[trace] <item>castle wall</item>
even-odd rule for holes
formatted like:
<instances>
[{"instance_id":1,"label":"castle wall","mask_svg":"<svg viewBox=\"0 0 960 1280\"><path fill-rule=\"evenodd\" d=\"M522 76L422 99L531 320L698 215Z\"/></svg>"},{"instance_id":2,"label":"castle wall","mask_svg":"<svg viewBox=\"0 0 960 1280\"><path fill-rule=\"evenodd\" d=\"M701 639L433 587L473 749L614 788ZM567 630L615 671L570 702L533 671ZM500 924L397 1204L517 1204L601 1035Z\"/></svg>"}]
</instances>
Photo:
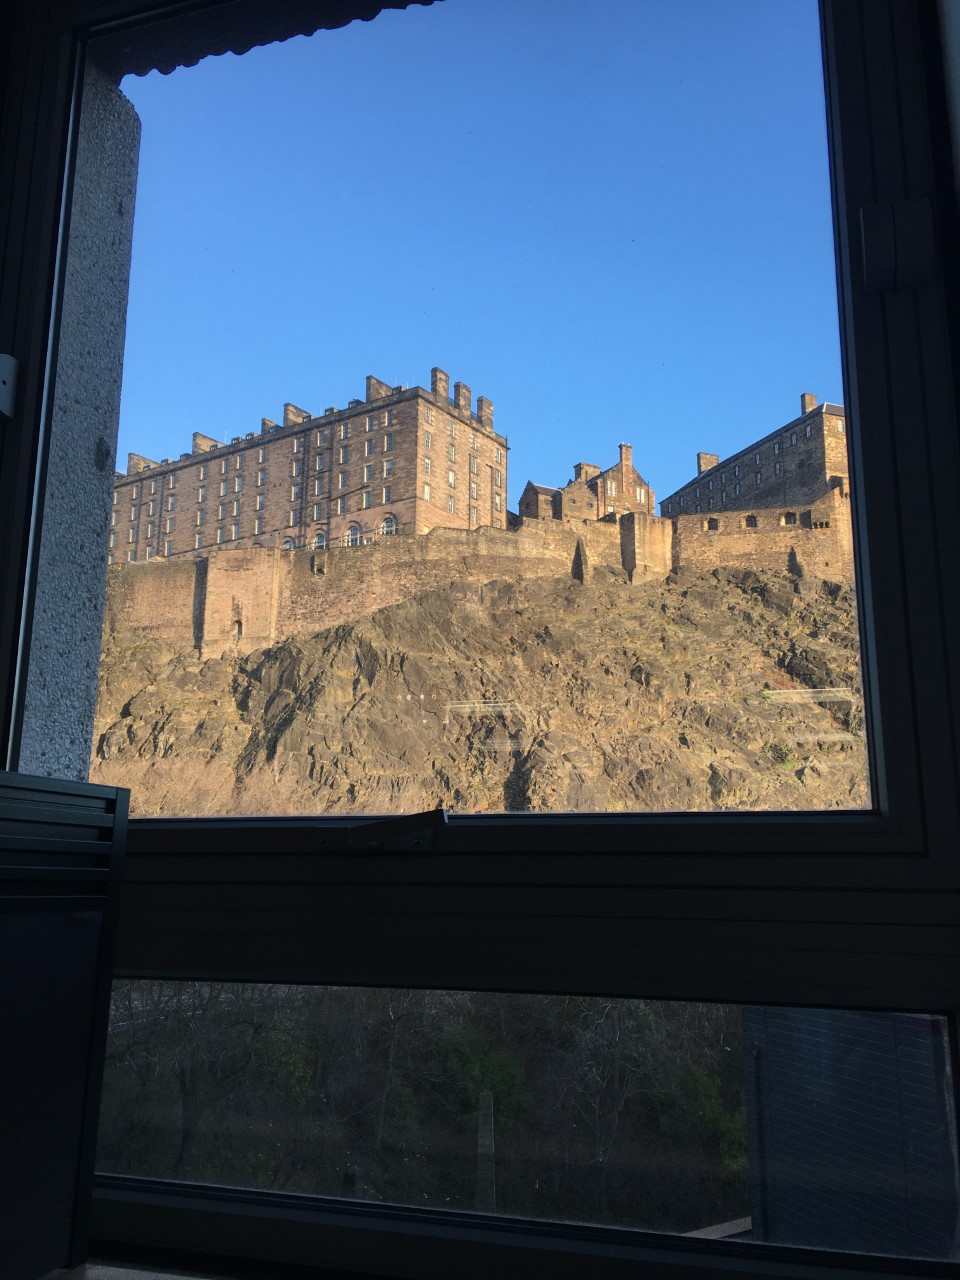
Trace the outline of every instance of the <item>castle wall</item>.
<instances>
[{"instance_id":1,"label":"castle wall","mask_svg":"<svg viewBox=\"0 0 960 1280\"><path fill-rule=\"evenodd\" d=\"M672 570L673 564L673 531L671 521L653 516L630 512L623 515L619 522L622 567L626 570L631 580L648 575L664 575Z\"/></svg>"},{"instance_id":2,"label":"castle wall","mask_svg":"<svg viewBox=\"0 0 960 1280\"><path fill-rule=\"evenodd\" d=\"M153 637L184 648L194 647L194 609L198 586L203 587L198 568L202 561L192 560L137 562L111 566L108 571L104 624L105 634L140 632L145 638Z\"/></svg>"},{"instance_id":3,"label":"castle wall","mask_svg":"<svg viewBox=\"0 0 960 1280\"><path fill-rule=\"evenodd\" d=\"M787 511L725 512L711 517L703 514L676 516L672 522L672 569L710 570L720 565L782 572L800 567L805 574L835 581L853 579L853 555L849 500L835 489L826 498L806 508L797 507ZM797 518L795 524L785 522L791 514Z\"/></svg>"}]
</instances>

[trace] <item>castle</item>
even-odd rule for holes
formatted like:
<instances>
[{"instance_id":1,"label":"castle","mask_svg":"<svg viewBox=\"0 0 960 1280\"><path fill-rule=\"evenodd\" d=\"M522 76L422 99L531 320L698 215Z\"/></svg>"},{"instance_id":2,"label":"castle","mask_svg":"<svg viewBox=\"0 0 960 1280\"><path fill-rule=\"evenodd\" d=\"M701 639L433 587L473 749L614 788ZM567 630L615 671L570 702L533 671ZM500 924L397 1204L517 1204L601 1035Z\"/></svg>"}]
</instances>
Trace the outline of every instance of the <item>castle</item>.
<instances>
[{"instance_id":1,"label":"castle","mask_svg":"<svg viewBox=\"0 0 960 1280\"><path fill-rule=\"evenodd\" d=\"M527 483L515 516L505 510L507 440L492 430L492 404L481 396L473 414L469 389L458 383L451 403L446 373L434 368L431 390L394 388L368 377L366 399L317 418L287 404L282 425L265 420L259 437L235 438L228 447L196 434L193 453L157 464L131 453L127 475L117 477L105 624L107 633L134 630L189 648L260 647L301 631L348 622L428 589L507 578L571 574L583 581L603 567L637 578L724 566L783 571L836 581L852 580L853 554L844 409L803 395L800 416L730 457L699 453L697 477L666 498L657 517L653 490L633 465L631 445L621 443L619 461L607 469L581 462L564 488ZM128 528L127 563L116 563L116 531ZM157 588L162 588L164 609L156 610ZM310 512L301 495L309 485Z\"/></svg>"}]
</instances>

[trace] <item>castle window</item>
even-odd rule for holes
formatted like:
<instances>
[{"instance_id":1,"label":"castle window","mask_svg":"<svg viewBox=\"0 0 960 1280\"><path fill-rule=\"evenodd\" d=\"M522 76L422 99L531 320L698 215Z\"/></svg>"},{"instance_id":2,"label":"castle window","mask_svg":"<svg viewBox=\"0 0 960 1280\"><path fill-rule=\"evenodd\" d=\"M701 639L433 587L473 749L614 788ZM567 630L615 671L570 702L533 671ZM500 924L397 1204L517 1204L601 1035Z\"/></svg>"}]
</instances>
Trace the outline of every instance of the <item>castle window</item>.
<instances>
[{"instance_id":1,"label":"castle window","mask_svg":"<svg viewBox=\"0 0 960 1280\"><path fill-rule=\"evenodd\" d=\"M696 498L700 498L701 496L701 487L697 486L695 490L695 494Z\"/></svg>"},{"instance_id":2,"label":"castle window","mask_svg":"<svg viewBox=\"0 0 960 1280\"><path fill-rule=\"evenodd\" d=\"M289 512L288 527L295 527L299 525L300 521L300 514L298 509L292 508Z\"/></svg>"},{"instance_id":3,"label":"castle window","mask_svg":"<svg viewBox=\"0 0 960 1280\"><path fill-rule=\"evenodd\" d=\"M610 505L608 505L605 510L607 514L610 514L614 512L614 507Z\"/></svg>"},{"instance_id":4,"label":"castle window","mask_svg":"<svg viewBox=\"0 0 960 1280\"><path fill-rule=\"evenodd\" d=\"M393 459L385 459L383 462L383 477L388 478L392 477L393 471Z\"/></svg>"},{"instance_id":5,"label":"castle window","mask_svg":"<svg viewBox=\"0 0 960 1280\"><path fill-rule=\"evenodd\" d=\"M342 471L338 473L338 489L343 490L347 488L347 474Z\"/></svg>"},{"instance_id":6,"label":"castle window","mask_svg":"<svg viewBox=\"0 0 960 1280\"><path fill-rule=\"evenodd\" d=\"M259 487L265 485L266 471L261 469L257 473L257 486Z\"/></svg>"},{"instance_id":7,"label":"castle window","mask_svg":"<svg viewBox=\"0 0 960 1280\"><path fill-rule=\"evenodd\" d=\"M805 426L804 432L805 438L810 439L812 436L812 424L808 422Z\"/></svg>"},{"instance_id":8,"label":"castle window","mask_svg":"<svg viewBox=\"0 0 960 1280\"><path fill-rule=\"evenodd\" d=\"M292 450L295 455L303 451L303 437L294 437L292 441Z\"/></svg>"},{"instance_id":9,"label":"castle window","mask_svg":"<svg viewBox=\"0 0 960 1280\"><path fill-rule=\"evenodd\" d=\"M472 500L476 501L478 498L478 486L476 481L470 483L470 496Z\"/></svg>"},{"instance_id":10,"label":"castle window","mask_svg":"<svg viewBox=\"0 0 960 1280\"><path fill-rule=\"evenodd\" d=\"M373 455L374 449L374 442L372 438L368 438L365 442L364 455L368 457Z\"/></svg>"},{"instance_id":11,"label":"castle window","mask_svg":"<svg viewBox=\"0 0 960 1280\"><path fill-rule=\"evenodd\" d=\"M456 497L452 494L448 496L448 512L455 514L456 512Z\"/></svg>"},{"instance_id":12,"label":"castle window","mask_svg":"<svg viewBox=\"0 0 960 1280\"><path fill-rule=\"evenodd\" d=\"M114 510L111 514L111 527L115 527L118 522L118 512Z\"/></svg>"},{"instance_id":13,"label":"castle window","mask_svg":"<svg viewBox=\"0 0 960 1280\"><path fill-rule=\"evenodd\" d=\"M347 533L347 545L353 547L361 545L361 527L357 524L351 524Z\"/></svg>"},{"instance_id":14,"label":"castle window","mask_svg":"<svg viewBox=\"0 0 960 1280\"><path fill-rule=\"evenodd\" d=\"M313 511L313 518L316 522L322 519L322 504L318 502L314 504Z\"/></svg>"},{"instance_id":15,"label":"castle window","mask_svg":"<svg viewBox=\"0 0 960 1280\"><path fill-rule=\"evenodd\" d=\"M502 449L498 447L495 452L495 461L498 465L502 464L503 460L503 454Z\"/></svg>"},{"instance_id":16,"label":"castle window","mask_svg":"<svg viewBox=\"0 0 960 1280\"><path fill-rule=\"evenodd\" d=\"M158 483L155 477L150 483L150 493L154 496L157 492Z\"/></svg>"},{"instance_id":17,"label":"castle window","mask_svg":"<svg viewBox=\"0 0 960 1280\"><path fill-rule=\"evenodd\" d=\"M701 504L697 503L695 507L695 513L699 514L701 511Z\"/></svg>"},{"instance_id":18,"label":"castle window","mask_svg":"<svg viewBox=\"0 0 960 1280\"><path fill-rule=\"evenodd\" d=\"M374 430L374 416L370 414L365 416L365 431L369 433Z\"/></svg>"},{"instance_id":19,"label":"castle window","mask_svg":"<svg viewBox=\"0 0 960 1280\"><path fill-rule=\"evenodd\" d=\"M325 455L319 452L315 457L315 470L319 472L325 470Z\"/></svg>"},{"instance_id":20,"label":"castle window","mask_svg":"<svg viewBox=\"0 0 960 1280\"><path fill-rule=\"evenodd\" d=\"M393 450L393 432L387 432L384 436L384 440L383 447L385 453Z\"/></svg>"},{"instance_id":21,"label":"castle window","mask_svg":"<svg viewBox=\"0 0 960 1280\"><path fill-rule=\"evenodd\" d=\"M152 558L154 554L154 550L152 546L146 546L145 557L148 560Z\"/></svg>"},{"instance_id":22,"label":"castle window","mask_svg":"<svg viewBox=\"0 0 960 1280\"><path fill-rule=\"evenodd\" d=\"M322 481L318 478L316 478L313 483L313 491L314 495L319 495L323 493Z\"/></svg>"},{"instance_id":23,"label":"castle window","mask_svg":"<svg viewBox=\"0 0 960 1280\"><path fill-rule=\"evenodd\" d=\"M361 509L369 509L372 505L372 493L368 490L362 493L361 500Z\"/></svg>"},{"instance_id":24,"label":"castle window","mask_svg":"<svg viewBox=\"0 0 960 1280\"><path fill-rule=\"evenodd\" d=\"M165 525L165 531L168 535L174 531L174 517L167 517Z\"/></svg>"},{"instance_id":25,"label":"castle window","mask_svg":"<svg viewBox=\"0 0 960 1280\"><path fill-rule=\"evenodd\" d=\"M201 549L203 545L203 535L198 532L195 536L195 549Z\"/></svg>"},{"instance_id":26,"label":"castle window","mask_svg":"<svg viewBox=\"0 0 960 1280\"><path fill-rule=\"evenodd\" d=\"M721 471L719 477L721 485L725 485L725 471Z\"/></svg>"},{"instance_id":27,"label":"castle window","mask_svg":"<svg viewBox=\"0 0 960 1280\"><path fill-rule=\"evenodd\" d=\"M469 470L472 475L478 475L479 471L478 460L476 456L471 456L469 460Z\"/></svg>"},{"instance_id":28,"label":"castle window","mask_svg":"<svg viewBox=\"0 0 960 1280\"><path fill-rule=\"evenodd\" d=\"M735 477L740 476L741 472L741 467L739 463L734 465L734 473Z\"/></svg>"},{"instance_id":29,"label":"castle window","mask_svg":"<svg viewBox=\"0 0 960 1280\"><path fill-rule=\"evenodd\" d=\"M714 482L712 478L708 482L708 490L712 491L714 487Z\"/></svg>"},{"instance_id":30,"label":"castle window","mask_svg":"<svg viewBox=\"0 0 960 1280\"><path fill-rule=\"evenodd\" d=\"M725 503L727 498L726 491L721 489L720 498L721 504Z\"/></svg>"},{"instance_id":31,"label":"castle window","mask_svg":"<svg viewBox=\"0 0 960 1280\"><path fill-rule=\"evenodd\" d=\"M261 493L256 496L256 502L255 509L259 511L263 510L265 505L265 495Z\"/></svg>"},{"instance_id":32,"label":"castle window","mask_svg":"<svg viewBox=\"0 0 960 1280\"><path fill-rule=\"evenodd\" d=\"M131 507L130 512L129 518L131 522L136 522L137 516L137 507Z\"/></svg>"},{"instance_id":33,"label":"castle window","mask_svg":"<svg viewBox=\"0 0 960 1280\"><path fill-rule=\"evenodd\" d=\"M320 531L316 534L313 545L315 549L326 549L327 543L327 536L324 531Z\"/></svg>"},{"instance_id":34,"label":"castle window","mask_svg":"<svg viewBox=\"0 0 960 1280\"><path fill-rule=\"evenodd\" d=\"M244 479L242 475L237 475L234 479L234 492L241 492L243 488L243 479Z\"/></svg>"},{"instance_id":35,"label":"castle window","mask_svg":"<svg viewBox=\"0 0 960 1280\"><path fill-rule=\"evenodd\" d=\"M789 438L791 446L796 446L798 438L796 431L792 431Z\"/></svg>"},{"instance_id":36,"label":"castle window","mask_svg":"<svg viewBox=\"0 0 960 1280\"><path fill-rule=\"evenodd\" d=\"M317 448L321 448L325 446L327 441L327 433L325 428L321 430L317 430L315 434L315 444Z\"/></svg>"},{"instance_id":37,"label":"castle window","mask_svg":"<svg viewBox=\"0 0 960 1280\"><path fill-rule=\"evenodd\" d=\"M170 473L167 478L167 488L172 490L175 486L176 478L176 473Z\"/></svg>"},{"instance_id":38,"label":"castle window","mask_svg":"<svg viewBox=\"0 0 960 1280\"><path fill-rule=\"evenodd\" d=\"M351 424L347 421L340 424L340 436L341 440L347 440L350 435Z\"/></svg>"},{"instance_id":39,"label":"castle window","mask_svg":"<svg viewBox=\"0 0 960 1280\"><path fill-rule=\"evenodd\" d=\"M755 466L760 467L761 457L760 452L756 452L754 456L755 458Z\"/></svg>"},{"instance_id":40,"label":"castle window","mask_svg":"<svg viewBox=\"0 0 960 1280\"><path fill-rule=\"evenodd\" d=\"M113 503L115 506L118 505L119 499L119 492L116 490L114 490L113 497Z\"/></svg>"},{"instance_id":41,"label":"castle window","mask_svg":"<svg viewBox=\"0 0 960 1280\"><path fill-rule=\"evenodd\" d=\"M216 541L217 545L221 545L224 541L224 530L222 527L218 527L216 534Z\"/></svg>"},{"instance_id":42,"label":"castle window","mask_svg":"<svg viewBox=\"0 0 960 1280\"><path fill-rule=\"evenodd\" d=\"M427 423L433 423L433 408L428 405L424 407L424 418Z\"/></svg>"},{"instance_id":43,"label":"castle window","mask_svg":"<svg viewBox=\"0 0 960 1280\"><path fill-rule=\"evenodd\" d=\"M148 522L146 536L148 539L153 537L155 533L155 524L152 522Z\"/></svg>"},{"instance_id":44,"label":"castle window","mask_svg":"<svg viewBox=\"0 0 960 1280\"><path fill-rule=\"evenodd\" d=\"M343 516L346 512L346 499L342 497L338 497L336 500L336 513Z\"/></svg>"},{"instance_id":45,"label":"castle window","mask_svg":"<svg viewBox=\"0 0 960 1280\"><path fill-rule=\"evenodd\" d=\"M220 473L225 475L227 468L227 459L223 457L220 461ZM153 488L151 491L154 492Z\"/></svg>"},{"instance_id":46,"label":"castle window","mask_svg":"<svg viewBox=\"0 0 960 1280\"><path fill-rule=\"evenodd\" d=\"M758 521L756 515L748 515L745 519L745 527L749 529L758 529Z\"/></svg>"},{"instance_id":47,"label":"castle window","mask_svg":"<svg viewBox=\"0 0 960 1280\"><path fill-rule=\"evenodd\" d=\"M456 460L456 448L455 444L451 442L448 447L448 458L451 462Z\"/></svg>"},{"instance_id":48,"label":"castle window","mask_svg":"<svg viewBox=\"0 0 960 1280\"><path fill-rule=\"evenodd\" d=\"M199 486L197 492L197 502L200 503L204 502L206 499L206 486Z\"/></svg>"},{"instance_id":49,"label":"castle window","mask_svg":"<svg viewBox=\"0 0 960 1280\"><path fill-rule=\"evenodd\" d=\"M494 527L498 529L502 528L502 522L500 518L494 518Z\"/></svg>"},{"instance_id":50,"label":"castle window","mask_svg":"<svg viewBox=\"0 0 960 1280\"><path fill-rule=\"evenodd\" d=\"M176 499L175 495L169 495L167 499L167 511L173 511L175 508Z\"/></svg>"},{"instance_id":51,"label":"castle window","mask_svg":"<svg viewBox=\"0 0 960 1280\"><path fill-rule=\"evenodd\" d=\"M795 512L789 511L782 514L780 521L781 525L789 526L797 524L797 516Z\"/></svg>"},{"instance_id":52,"label":"castle window","mask_svg":"<svg viewBox=\"0 0 960 1280\"><path fill-rule=\"evenodd\" d=\"M424 458L423 463L424 475L431 475L431 458Z\"/></svg>"},{"instance_id":53,"label":"castle window","mask_svg":"<svg viewBox=\"0 0 960 1280\"><path fill-rule=\"evenodd\" d=\"M778 440L774 442L773 449L774 454L777 455L781 452L781 442Z\"/></svg>"},{"instance_id":54,"label":"castle window","mask_svg":"<svg viewBox=\"0 0 960 1280\"><path fill-rule=\"evenodd\" d=\"M363 469L363 484L371 484L373 477L373 469L372 465L365 465Z\"/></svg>"},{"instance_id":55,"label":"castle window","mask_svg":"<svg viewBox=\"0 0 960 1280\"><path fill-rule=\"evenodd\" d=\"M226 504L221 502L218 506L218 520L222 521L225 517L226 511Z\"/></svg>"},{"instance_id":56,"label":"castle window","mask_svg":"<svg viewBox=\"0 0 960 1280\"><path fill-rule=\"evenodd\" d=\"M708 509L714 509L714 498L709 496L708 501Z\"/></svg>"},{"instance_id":57,"label":"castle window","mask_svg":"<svg viewBox=\"0 0 960 1280\"><path fill-rule=\"evenodd\" d=\"M755 474L755 482L756 486L760 486L762 483L762 474L759 470Z\"/></svg>"},{"instance_id":58,"label":"castle window","mask_svg":"<svg viewBox=\"0 0 960 1280\"><path fill-rule=\"evenodd\" d=\"M424 483L423 488L423 497L425 501L431 501L431 485L428 483Z\"/></svg>"},{"instance_id":59,"label":"castle window","mask_svg":"<svg viewBox=\"0 0 960 1280\"><path fill-rule=\"evenodd\" d=\"M140 487L139 484L135 484L132 488L131 493L131 500L134 501L138 499Z\"/></svg>"},{"instance_id":60,"label":"castle window","mask_svg":"<svg viewBox=\"0 0 960 1280\"><path fill-rule=\"evenodd\" d=\"M470 523L474 525L478 524L478 509L474 506L470 506Z\"/></svg>"},{"instance_id":61,"label":"castle window","mask_svg":"<svg viewBox=\"0 0 960 1280\"><path fill-rule=\"evenodd\" d=\"M782 470L782 465L779 460L774 463L774 470L776 475L780 475Z\"/></svg>"},{"instance_id":62,"label":"castle window","mask_svg":"<svg viewBox=\"0 0 960 1280\"><path fill-rule=\"evenodd\" d=\"M384 518L380 528L380 531L383 536L392 536L397 533L398 525L396 518L392 513Z\"/></svg>"},{"instance_id":63,"label":"castle window","mask_svg":"<svg viewBox=\"0 0 960 1280\"><path fill-rule=\"evenodd\" d=\"M349 446L341 446L339 452L339 462L341 466L349 462Z\"/></svg>"},{"instance_id":64,"label":"castle window","mask_svg":"<svg viewBox=\"0 0 960 1280\"><path fill-rule=\"evenodd\" d=\"M705 527L707 531L719 531L719 520L714 517L709 517L705 523Z\"/></svg>"},{"instance_id":65,"label":"castle window","mask_svg":"<svg viewBox=\"0 0 960 1280\"><path fill-rule=\"evenodd\" d=\"M845 425L843 421L839 421L837 425L837 433L843 434L845 430Z\"/></svg>"},{"instance_id":66,"label":"castle window","mask_svg":"<svg viewBox=\"0 0 960 1280\"><path fill-rule=\"evenodd\" d=\"M244 456L241 452L235 455L235 468L238 472L243 469L243 460Z\"/></svg>"},{"instance_id":67,"label":"castle window","mask_svg":"<svg viewBox=\"0 0 960 1280\"><path fill-rule=\"evenodd\" d=\"M494 480L494 486L498 488L502 487L502 478L501 471L495 469L493 474Z\"/></svg>"},{"instance_id":68,"label":"castle window","mask_svg":"<svg viewBox=\"0 0 960 1280\"><path fill-rule=\"evenodd\" d=\"M296 549L296 542L294 538L289 537L284 539L281 545L281 549L287 551L292 551Z\"/></svg>"},{"instance_id":69,"label":"castle window","mask_svg":"<svg viewBox=\"0 0 960 1280\"><path fill-rule=\"evenodd\" d=\"M258 463L264 463L266 458L266 451L265 447L261 446L258 450Z\"/></svg>"},{"instance_id":70,"label":"castle window","mask_svg":"<svg viewBox=\"0 0 960 1280\"><path fill-rule=\"evenodd\" d=\"M226 495L228 491L228 484L226 480L222 480L219 485L219 495L222 497Z\"/></svg>"},{"instance_id":71,"label":"castle window","mask_svg":"<svg viewBox=\"0 0 960 1280\"><path fill-rule=\"evenodd\" d=\"M235 523L231 525L231 531L230 535L232 540L238 539L239 535L239 525Z\"/></svg>"},{"instance_id":72,"label":"castle window","mask_svg":"<svg viewBox=\"0 0 960 1280\"><path fill-rule=\"evenodd\" d=\"M254 523L254 535L261 535L264 530L264 522L263 517L256 517Z\"/></svg>"},{"instance_id":73,"label":"castle window","mask_svg":"<svg viewBox=\"0 0 960 1280\"><path fill-rule=\"evenodd\" d=\"M201 509L196 512L196 524L198 527L202 526L205 520L205 511Z\"/></svg>"},{"instance_id":74,"label":"castle window","mask_svg":"<svg viewBox=\"0 0 960 1280\"><path fill-rule=\"evenodd\" d=\"M385 426L392 426L394 422L395 412L393 409L389 409L384 412L384 417L383 421Z\"/></svg>"},{"instance_id":75,"label":"castle window","mask_svg":"<svg viewBox=\"0 0 960 1280\"><path fill-rule=\"evenodd\" d=\"M135 558L135 554L133 550L128 551L127 558L128 562L133 562Z\"/></svg>"},{"instance_id":76,"label":"castle window","mask_svg":"<svg viewBox=\"0 0 960 1280\"><path fill-rule=\"evenodd\" d=\"M156 512L156 502L151 500L148 504L148 516L153 516Z\"/></svg>"},{"instance_id":77,"label":"castle window","mask_svg":"<svg viewBox=\"0 0 960 1280\"><path fill-rule=\"evenodd\" d=\"M392 491L391 486L383 486L382 495L382 502L385 504L392 502Z\"/></svg>"},{"instance_id":78,"label":"castle window","mask_svg":"<svg viewBox=\"0 0 960 1280\"><path fill-rule=\"evenodd\" d=\"M455 440L456 436L456 423L452 421L448 424L449 436L451 440Z\"/></svg>"},{"instance_id":79,"label":"castle window","mask_svg":"<svg viewBox=\"0 0 960 1280\"><path fill-rule=\"evenodd\" d=\"M452 470L448 470L448 486L453 489L456 485L456 473Z\"/></svg>"},{"instance_id":80,"label":"castle window","mask_svg":"<svg viewBox=\"0 0 960 1280\"><path fill-rule=\"evenodd\" d=\"M741 486L740 482L736 482L734 488L735 496L740 496L741 492Z\"/></svg>"},{"instance_id":81,"label":"castle window","mask_svg":"<svg viewBox=\"0 0 960 1280\"><path fill-rule=\"evenodd\" d=\"M428 450L432 448L432 431L425 431L424 436L424 447Z\"/></svg>"},{"instance_id":82,"label":"castle window","mask_svg":"<svg viewBox=\"0 0 960 1280\"><path fill-rule=\"evenodd\" d=\"M471 449L476 450L479 448L478 442L478 438L476 434L472 432L470 443Z\"/></svg>"},{"instance_id":83,"label":"castle window","mask_svg":"<svg viewBox=\"0 0 960 1280\"><path fill-rule=\"evenodd\" d=\"M235 516L239 516L240 514L241 505L239 500L235 499L232 504L232 514Z\"/></svg>"},{"instance_id":84,"label":"castle window","mask_svg":"<svg viewBox=\"0 0 960 1280\"><path fill-rule=\"evenodd\" d=\"M645 505L646 499L646 489L640 485L636 490L636 499L641 505Z\"/></svg>"},{"instance_id":85,"label":"castle window","mask_svg":"<svg viewBox=\"0 0 960 1280\"><path fill-rule=\"evenodd\" d=\"M498 512L502 510L502 495L497 492L494 496L494 509Z\"/></svg>"},{"instance_id":86,"label":"castle window","mask_svg":"<svg viewBox=\"0 0 960 1280\"><path fill-rule=\"evenodd\" d=\"M116 546L116 532L111 532L109 536L109 547L112 548Z\"/></svg>"},{"instance_id":87,"label":"castle window","mask_svg":"<svg viewBox=\"0 0 960 1280\"><path fill-rule=\"evenodd\" d=\"M616 485L615 481L611 479L606 479L606 494L608 497L612 497L616 495Z\"/></svg>"}]
</instances>

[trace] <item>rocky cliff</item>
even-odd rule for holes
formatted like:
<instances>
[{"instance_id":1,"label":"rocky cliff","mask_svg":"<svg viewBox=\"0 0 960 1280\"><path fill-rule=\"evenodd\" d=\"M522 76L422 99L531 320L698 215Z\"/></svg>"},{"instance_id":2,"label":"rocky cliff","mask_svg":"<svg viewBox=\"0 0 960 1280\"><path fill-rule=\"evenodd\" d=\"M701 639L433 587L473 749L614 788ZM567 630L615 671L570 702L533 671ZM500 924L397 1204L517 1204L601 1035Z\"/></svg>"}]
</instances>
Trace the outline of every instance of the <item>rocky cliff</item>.
<instances>
[{"instance_id":1,"label":"rocky cliff","mask_svg":"<svg viewBox=\"0 0 960 1280\"><path fill-rule=\"evenodd\" d=\"M134 815L273 813L411 812L440 806L460 811L580 811L839 808L868 805L855 604L850 588L805 577L720 569L631 584L623 573L602 569L582 583L568 577L500 580L430 591L346 625L293 636L254 654L177 652L160 640L142 642L120 632L105 634L91 780L131 787Z\"/></svg>"}]
</instances>

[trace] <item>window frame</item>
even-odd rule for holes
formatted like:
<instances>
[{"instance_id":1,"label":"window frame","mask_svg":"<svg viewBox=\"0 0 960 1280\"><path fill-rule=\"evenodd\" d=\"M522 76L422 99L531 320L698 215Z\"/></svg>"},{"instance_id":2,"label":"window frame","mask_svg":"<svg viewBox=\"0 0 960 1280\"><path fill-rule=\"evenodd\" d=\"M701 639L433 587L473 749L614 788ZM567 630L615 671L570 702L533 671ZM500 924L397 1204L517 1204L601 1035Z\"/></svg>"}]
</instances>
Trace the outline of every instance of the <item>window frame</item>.
<instances>
[{"instance_id":1,"label":"window frame","mask_svg":"<svg viewBox=\"0 0 960 1280\"><path fill-rule=\"evenodd\" d=\"M911 0L822 0L847 409L854 427L869 423L870 450L860 429L850 430L851 473L867 501L854 503L876 813L860 814L425 817L401 823L372 818L132 821L117 972L322 981L602 992L651 996L954 1011L960 1004L957 968L957 689L946 648L957 622L958 551L950 527L958 467L953 372L957 364L946 306L960 297L945 249L939 276L914 287L870 292L862 280L861 210L931 199L943 242L955 232L956 211L943 194L944 141L941 124L925 120L938 95L929 9ZM31 148L11 149L9 120L1 142L11 163L12 198L0 215L24 264L19 281L0 292L0 335L18 354L23 372L17 410L22 432L0 459L0 495L8 555L0 569L0 617L16 620L0 630L3 733L8 765L17 766L37 562L67 205L80 83L87 38L110 23L141 22L137 0L44 0L9 30L11 83L37 127ZM268 862L287 892L290 919L306 883L325 885L328 903L311 917L315 928L280 943L250 905ZM697 1274L731 1253L721 1243L652 1243L651 1275L668 1256L695 1255ZM487 1245L508 1226L425 1229L415 1239L453 1238L459 1260L472 1230ZM889 522L882 494L896 490L912 520ZM609 1231L593 1235L592 1266L616 1251ZM197 911L211 882L228 890L215 911ZM741 1273L763 1274L766 1255L753 1245ZM911 422L913 448L906 451L895 423ZM829 1255L827 1265L852 1270L867 1265ZM351 944L360 929L370 941L359 953ZM179 925L177 954L163 937ZM817 1255L799 1254L816 1274ZM172 905L149 921L164 896ZM523 853L503 852L522 838Z\"/></svg>"}]
</instances>

